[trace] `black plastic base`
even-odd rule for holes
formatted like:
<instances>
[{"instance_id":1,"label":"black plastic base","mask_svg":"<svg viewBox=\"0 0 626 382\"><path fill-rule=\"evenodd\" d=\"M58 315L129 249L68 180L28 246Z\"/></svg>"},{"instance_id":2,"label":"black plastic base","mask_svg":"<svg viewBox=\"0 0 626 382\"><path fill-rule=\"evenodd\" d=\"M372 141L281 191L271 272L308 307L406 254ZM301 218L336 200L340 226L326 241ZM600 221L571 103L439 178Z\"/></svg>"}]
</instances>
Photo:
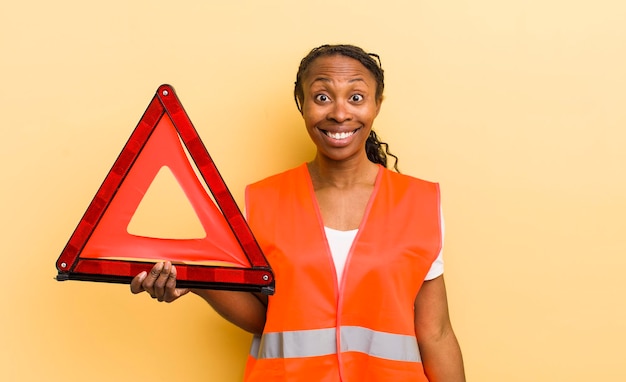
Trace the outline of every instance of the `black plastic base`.
<instances>
[{"instance_id":1,"label":"black plastic base","mask_svg":"<svg viewBox=\"0 0 626 382\"><path fill-rule=\"evenodd\" d=\"M178 280L176 286L182 288L208 289L217 290L243 291L261 293L265 295L273 295L275 291L274 283L267 285L257 285L230 283L210 282L191 280ZM74 273L63 273L59 272L55 279L58 281L66 281L70 280L83 281L99 282L123 284L130 284L133 278L122 276L113 276L86 274Z\"/></svg>"}]
</instances>

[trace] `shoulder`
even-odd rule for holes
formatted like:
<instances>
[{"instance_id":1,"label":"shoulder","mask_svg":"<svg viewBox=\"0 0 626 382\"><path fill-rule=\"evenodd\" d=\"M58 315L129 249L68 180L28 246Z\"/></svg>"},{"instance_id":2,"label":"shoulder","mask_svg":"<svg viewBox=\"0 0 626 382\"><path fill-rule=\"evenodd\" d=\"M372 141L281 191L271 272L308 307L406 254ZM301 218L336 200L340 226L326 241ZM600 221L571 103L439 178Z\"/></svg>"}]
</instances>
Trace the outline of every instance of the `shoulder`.
<instances>
[{"instance_id":1,"label":"shoulder","mask_svg":"<svg viewBox=\"0 0 626 382\"><path fill-rule=\"evenodd\" d=\"M259 216L273 216L268 221L266 218L265 222L273 221L275 215L276 209L283 205L295 195L297 190L298 184L302 184L306 173L306 163L299 166L268 177L248 185L245 190L245 204L249 219L253 220Z\"/></svg>"},{"instance_id":2,"label":"shoulder","mask_svg":"<svg viewBox=\"0 0 626 382\"><path fill-rule=\"evenodd\" d=\"M270 176L250 184L246 188L246 193L262 192L265 190L272 189L274 190L286 187L290 182L298 182L306 173L306 164L302 164L296 167Z\"/></svg>"},{"instance_id":3,"label":"shoulder","mask_svg":"<svg viewBox=\"0 0 626 382\"><path fill-rule=\"evenodd\" d=\"M398 173L382 167L382 181L390 183L397 187L418 188L418 189L431 190L437 193L439 192L439 183L432 181L426 180L409 175Z\"/></svg>"}]
</instances>

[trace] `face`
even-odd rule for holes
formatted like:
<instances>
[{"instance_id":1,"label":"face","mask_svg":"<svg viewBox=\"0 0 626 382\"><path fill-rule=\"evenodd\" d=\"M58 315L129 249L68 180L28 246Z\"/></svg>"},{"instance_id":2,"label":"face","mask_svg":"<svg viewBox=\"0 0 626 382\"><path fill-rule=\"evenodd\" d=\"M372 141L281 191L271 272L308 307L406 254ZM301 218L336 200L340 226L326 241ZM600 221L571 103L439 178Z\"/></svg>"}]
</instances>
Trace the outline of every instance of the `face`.
<instances>
[{"instance_id":1,"label":"face","mask_svg":"<svg viewBox=\"0 0 626 382\"><path fill-rule=\"evenodd\" d=\"M365 152L365 143L368 137L374 121L380 109L381 100L376 100L376 91L377 83L372 73L357 60L340 55L318 57L309 66L302 80L302 85L304 96L302 107L302 113L308 133L317 148L318 155L335 161L341 161L355 159L367 160Z\"/></svg>"}]
</instances>

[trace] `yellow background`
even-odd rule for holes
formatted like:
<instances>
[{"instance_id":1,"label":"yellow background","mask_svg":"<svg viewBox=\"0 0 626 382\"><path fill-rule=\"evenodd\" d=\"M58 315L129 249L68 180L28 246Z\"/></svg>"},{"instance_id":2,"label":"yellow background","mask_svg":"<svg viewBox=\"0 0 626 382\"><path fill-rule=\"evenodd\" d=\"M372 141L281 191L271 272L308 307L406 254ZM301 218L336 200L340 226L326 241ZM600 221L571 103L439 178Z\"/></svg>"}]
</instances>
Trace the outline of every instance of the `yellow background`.
<instances>
[{"instance_id":1,"label":"yellow background","mask_svg":"<svg viewBox=\"0 0 626 382\"><path fill-rule=\"evenodd\" d=\"M548 381L626 381L625 353L626 187L626 4L619 0L437 1L164 1L158 0L91 2L64 0L54 1L3 1L0 14L0 86L2 189L0 201L1 262L0 379L10 381L237 381L241 376L250 336L217 317L199 298L189 297L170 305L154 303L147 295L131 296L126 285L54 281L54 263L160 83L172 84L240 205L245 184L308 160L313 152L291 97L298 62L311 48L323 43L353 43L380 54L386 74L386 99L375 127L399 159L402 172L441 183L447 228L446 274L452 318L464 353L468 380L485 382Z\"/></svg>"}]
</instances>

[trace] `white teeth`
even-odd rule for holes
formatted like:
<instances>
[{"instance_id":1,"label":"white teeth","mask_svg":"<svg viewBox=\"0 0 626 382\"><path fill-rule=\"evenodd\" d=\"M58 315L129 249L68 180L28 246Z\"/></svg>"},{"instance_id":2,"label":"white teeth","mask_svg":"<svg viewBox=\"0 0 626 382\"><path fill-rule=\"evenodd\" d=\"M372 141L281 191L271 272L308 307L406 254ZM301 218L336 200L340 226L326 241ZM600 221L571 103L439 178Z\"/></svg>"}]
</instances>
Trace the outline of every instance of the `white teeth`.
<instances>
[{"instance_id":1,"label":"white teeth","mask_svg":"<svg viewBox=\"0 0 626 382\"><path fill-rule=\"evenodd\" d=\"M354 131L348 132L344 132L334 133L327 131L326 130L325 134L330 137L337 140L344 139L354 134Z\"/></svg>"}]
</instances>

